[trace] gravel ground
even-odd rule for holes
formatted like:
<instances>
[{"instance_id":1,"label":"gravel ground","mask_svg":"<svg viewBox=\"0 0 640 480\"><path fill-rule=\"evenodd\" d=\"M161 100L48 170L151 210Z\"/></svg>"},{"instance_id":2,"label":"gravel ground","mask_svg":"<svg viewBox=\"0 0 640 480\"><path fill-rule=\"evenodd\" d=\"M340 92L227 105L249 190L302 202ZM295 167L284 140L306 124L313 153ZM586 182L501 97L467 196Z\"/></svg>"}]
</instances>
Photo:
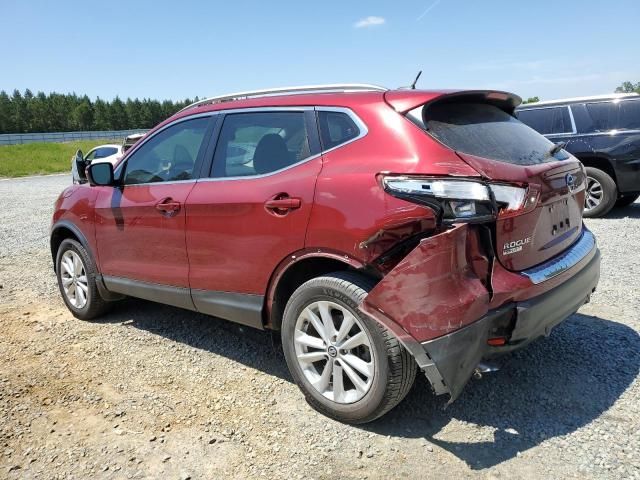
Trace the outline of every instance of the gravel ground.
<instances>
[{"instance_id":1,"label":"gravel ground","mask_svg":"<svg viewBox=\"0 0 640 480\"><path fill-rule=\"evenodd\" d=\"M253 478L409 478L438 476L494 478L640 478L640 314L640 261L635 244L640 219L640 202L602 219L586 221L598 238L603 257L601 284L591 303L557 328L550 337L508 357L501 371L470 383L456 403L443 410L444 400L433 396L421 375L404 403L375 423L362 427L346 426L311 411L287 372L283 357L273 347L271 335L193 313L138 300L126 300L100 322L81 322L66 311L57 291L48 248L48 230L54 198L70 180L66 175L12 180L0 180L0 202L4 205L0 234L0 316L0 478Z\"/></svg>"}]
</instances>

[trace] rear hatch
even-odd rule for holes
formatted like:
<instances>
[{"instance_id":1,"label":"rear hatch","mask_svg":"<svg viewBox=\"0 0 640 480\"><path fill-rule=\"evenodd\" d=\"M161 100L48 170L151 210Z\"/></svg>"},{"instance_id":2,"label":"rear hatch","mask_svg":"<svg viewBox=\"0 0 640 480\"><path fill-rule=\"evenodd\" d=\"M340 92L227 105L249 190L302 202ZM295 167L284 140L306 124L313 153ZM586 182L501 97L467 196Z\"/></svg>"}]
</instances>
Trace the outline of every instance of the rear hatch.
<instances>
[{"instance_id":1,"label":"rear hatch","mask_svg":"<svg viewBox=\"0 0 640 480\"><path fill-rule=\"evenodd\" d=\"M477 171L489 184L504 184L522 187L526 192L522 209L500 213L495 224L495 253L500 262L508 269L518 271L540 264L560 253L574 243L581 236L585 173L579 161L544 137L512 116L513 110L520 101L519 97L501 92L453 92L440 96L406 112L408 118L424 129L436 140L455 151L458 156Z\"/></svg>"}]
</instances>

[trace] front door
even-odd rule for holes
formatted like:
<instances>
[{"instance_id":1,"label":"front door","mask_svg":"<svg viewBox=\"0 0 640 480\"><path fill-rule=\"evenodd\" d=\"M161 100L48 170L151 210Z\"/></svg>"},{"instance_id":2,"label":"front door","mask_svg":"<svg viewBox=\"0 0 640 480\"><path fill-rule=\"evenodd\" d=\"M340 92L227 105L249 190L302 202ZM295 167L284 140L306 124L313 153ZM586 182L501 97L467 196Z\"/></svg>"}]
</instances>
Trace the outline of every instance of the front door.
<instances>
[{"instance_id":1,"label":"front door","mask_svg":"<svg viewBox=\"0 0 640 480\"><path fill-rule=\"evenodd\" d=\"M121 179L121 187L102 187L96 201L96 236L100 269L109 288L115 291L129 290L144 298L157 299L150 293L156 284L182 288L188 297L188 276L189 268L185 240L185 203L194 186L202 156L203 144L211 117L200 117L172 124L151 137L131 154L117 171ZM138 290L148 285L148 293ZM155 292L163 292L161 288L156 288Z\"/></svg>"}]
</instances>

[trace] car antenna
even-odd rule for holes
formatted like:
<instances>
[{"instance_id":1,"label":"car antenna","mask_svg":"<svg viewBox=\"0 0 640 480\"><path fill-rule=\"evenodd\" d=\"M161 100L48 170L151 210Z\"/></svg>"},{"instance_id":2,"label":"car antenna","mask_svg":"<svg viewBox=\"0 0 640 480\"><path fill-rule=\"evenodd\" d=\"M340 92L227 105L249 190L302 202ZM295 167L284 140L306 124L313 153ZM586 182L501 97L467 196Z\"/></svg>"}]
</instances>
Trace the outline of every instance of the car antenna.
<instances>
[{"instance_id":1,"label":"car antenna","mask_svg":"<svg viewBox=\"0 0 640 480\"><path fill-rule=\"evenodd\" d=\"M410 89L415 90L417 82L420 77L422 73L422 71L419 71L413 82L410 87Z\"/></svg>"}]
</instances>

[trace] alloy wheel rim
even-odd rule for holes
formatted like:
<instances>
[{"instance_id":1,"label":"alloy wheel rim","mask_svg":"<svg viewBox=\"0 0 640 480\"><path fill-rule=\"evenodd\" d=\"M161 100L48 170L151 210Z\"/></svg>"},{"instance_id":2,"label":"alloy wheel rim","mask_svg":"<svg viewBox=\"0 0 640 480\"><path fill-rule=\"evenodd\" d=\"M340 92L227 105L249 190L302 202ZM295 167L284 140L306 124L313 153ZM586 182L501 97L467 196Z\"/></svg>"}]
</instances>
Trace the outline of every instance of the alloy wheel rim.
<instances>
[{"instance_id":1,"label":"alloy wheel rim","mask_svg":"<svg viewBox=\"0 0 640 480\"><path fill-rule=\"evenodd\" d=\"M348 309L332 301L320 301L309 304L300 314L295 325L294 340L296 359L305 377L315 390L328 399L337 403L347 404L359 401L370 391L373 382L375 358L370 338L359 319Z\"/></svg>"},{"instance_id":2,"label":"alloy wheel rim","mask_svg":"<svg viewBox=\"0 0 640 480\"><path fill-rule=\"evenodd\" d=\"M587 177L587 185L585 195L585 210L589 211L598 206L602 202L603 196L603 192L602 185L598 181L591 177Z\"/></svg>"},{"instance_id":3,"label":"alloy wheel rim","mask_svg":"<svg viewBox=\"0 0 640 480\"><path fill-rule=\"evenodd\" d=\"M81 309L86 305L88 298L88 281L85 268L81 258L75 251L67 250L62 256L60 265L61 267L61 280L64 292L68 302L76 308Z\"/></svg>"}]
</instances>

